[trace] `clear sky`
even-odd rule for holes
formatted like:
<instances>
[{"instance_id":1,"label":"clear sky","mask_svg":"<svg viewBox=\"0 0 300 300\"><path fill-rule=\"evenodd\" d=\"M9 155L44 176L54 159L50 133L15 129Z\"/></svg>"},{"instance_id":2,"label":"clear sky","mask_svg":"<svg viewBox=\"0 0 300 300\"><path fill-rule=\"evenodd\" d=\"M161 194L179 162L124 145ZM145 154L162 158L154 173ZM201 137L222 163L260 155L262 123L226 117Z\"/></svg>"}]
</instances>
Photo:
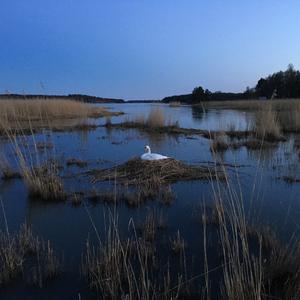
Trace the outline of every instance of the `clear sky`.
<instances>
[{"instance_id":1,"label":"clear sky","mask_svg":"<svg viewBox=\"0 0 300 300\"><path fill-rule=\"evenodd\" d=\"M243 91L248 86L254 86L259 78L287 67L292 62L296 68L300 68L300 1L264 0L251 1L233 0L179 0L0 0L0 93L7 91L14 92L60 94L81 93L107 97L113 97L129 99L157 99L165 96L189 92L196 86L200 85L211 90L234 91Z\"/></svg>"}]
</instances>

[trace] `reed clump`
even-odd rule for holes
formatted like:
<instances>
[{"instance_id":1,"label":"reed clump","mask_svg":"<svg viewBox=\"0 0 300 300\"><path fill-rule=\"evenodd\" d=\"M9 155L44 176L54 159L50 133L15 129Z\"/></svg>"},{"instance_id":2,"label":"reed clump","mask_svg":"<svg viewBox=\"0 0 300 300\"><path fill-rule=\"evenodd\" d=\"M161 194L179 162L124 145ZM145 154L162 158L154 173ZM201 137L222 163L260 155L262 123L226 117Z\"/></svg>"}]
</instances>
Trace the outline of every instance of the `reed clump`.
<instances>
[{"instance_id":1,"label":"reed clump","mask_svg":"<svg viewBox=\"0 0 300 300\"><path fill-rule=\"evenodd\" d=\"M186 248L186 244L184 240L181 235L179 230L177 230L176 236L174 238L170 239L171 247L171 248L175 254L181 254L184 250Z\"/></svg>"},{"instance_id":2,"label":"reed clump","mask_svg":"<svg viewBox=\"0 0 300 300\"><path fill-rule=\"evenodd\" d=\"M37 167L31 167L27 165L21 164L21 170L22 176L27 185L30 197L36 199L48 201L54 201L65 200L67 195L66 194L63 183L61 179L58 175L58 168L55 162L49 161L41 166Z\"/></svg>"},{"instance_id":3,"label":"reed clump","mask_svg":"<svg viewBox=\"0 0 300 300\"><path fill-rule=\"evenodd\" d=\"M120 124L109 124L105 126L110 127L110 126L114 127L119 126L125 128L136 128L153 131L162 131L166 130L166 128L169 130L173 128L174 129L179 128L179 124L178 121L174 122L169 118L166 117L163 111L160 107L155 107L150 110L150 111L147 116L146 116L142 114L138 115L133 119L131 120L129 119L124 122Z\"/></svg>"},{"instance_id":4,"label":"reed clump","mask_svg":"<svg viewBox=\"0 0 300 300\"><path fill-rule=\"evenodd\" d=\"M146 125L150 127L164 127L166 123L165 115L161 109L157 107L152 109L151 110L147 118L147 120L145 124Z\"/></svg>"},{"instance_id":5,"label":"reed clump","mask_svg":"<svg viewBox=\"0 0 300 300\"><path fill-rule=\"evenodd\" d=\"M141 233L144 240L148 242L154 242L157 236L157 231L165 229L167 225L167 222L165 217L162 212L155 209L151 209L147 214L144 222L141 223L138 228L139 228Z\"/></svg>"},{"instance_id":6,"label":"reed clump","mask_svg":"<svg viewBox=\"0 0 300 300\"><path fill-rule=\"evenodd\" d=\"M251 100L229 101L215 101L203 102L204 107L208 108L210 107L224 109L233 109L252 112L255 119L258 113L258 121L263 120L263 112L266 112L267 116L267 126L276 129L272 129L271 132L275 131L275 137L278 133L278 129L275 127L279 127L279 132L300 132L300 103L299 99L275 99L263 101L259 100ZM264 133L263 128L258 131ZM272 112L270 114L270 106ZM263 123L258 125L263 126ZM275 116L275 123L274 120L274 114Z\"/></svg>"},{"instance_id":7,"label":"reed clump","mask_svg":"<svg viewBox=\"0 0 300 300\"><path fill-rule=\"evenodd\" d=\"M138 299L179 299L182 295L183 287L181 284L182 278L182 274L171 274L169 268L157 270L157 258L156 247L154 241L156 235L152 232L157 225L153 222L152 216L148 222L146 236L143 229L142 236L138 236L133 222L128 223L133 235L124 239L121 238L117 217L114 215L110 215L105 236L97 246L92 246L89 239L86 244L86 251L82 258L82 273L88 282L91 288L96 290L100 297L106 299L127 299L131 300ZM150 229L150 242L145 239L147 237Z\"/></svg>"},{"instance_id":8,"label":"reed clump","mask_svg":"<svg viewBox=\"0 0 300 300\"><path fill-rule=\"evenodd\" d=\"M23 269L24 257L23 253L20 250L18 243L18 239L14 236L13 237L6 233L0 231L0 286L11 281L20 275L21 275Z\"/></svg>"},{"instance_id":9,"label":"reed clump","mask_svg":"<svg viewBox=\"0 0 300 300\"><path fill-rule=\"evenodd\" d=\"M217 229L221 255L223 263L222 273L223 283L220 288L220 294L223 299L233 300L234 299L266 299L270 298L291 299L298 299L300 291L300 263L300 245L298 240L292 241L286 246L281 243L273 231L268 228L254 224L251 221L246 215L244 207L244 202L242 194L236 192L229 179L226 179L226 185L222 186L217 182L213 187L213 191L215 203L211 209L209 215L206 214L206 209L202 219L205 229L207 225L212 225Z\"/></svg>"},{"instance_id":10,"label":"reed clump","mask_svg":"<svg viewBox=\"0 0 300 300\"><path fill-rule=\"evenodd\" d=\"M212 152L219 152L226 151L229 147L228 143L226 139L226 136L224 132L220 132L219 134L214 134L214 137L211 143L210 148Z\"/></svg>"},{"instance_id":11,"label":"reed clump","mask_svg":"<svg viewBox=\"0 0 300 300\"><path fill-rule=\"evenodd\" d=\"M53 249L49 241L46 242L33 235L31 227L26 223L21 226L19 231L13 234L8 231L8 229L4 232L0 232L0 286L8 283L17 278L22 278L27 282L36 284L41 288L47 281L52 280L58 276L59 272L60 262Z\"/></svg>"},{"instance_id":12,"label":"reed clump","mask_svg":"<svg viewBox=\"0 0 300 300\"><path fill-rule=\"evenodd\" d=\"M262 109L255 113L255 117L254 126L253 130L254 130L258 138L268 140L277 140L281 138L281 131L277 115L273 108L271 104L267 106L266 105L265 109Z\"/></svg>"}]
</instances>

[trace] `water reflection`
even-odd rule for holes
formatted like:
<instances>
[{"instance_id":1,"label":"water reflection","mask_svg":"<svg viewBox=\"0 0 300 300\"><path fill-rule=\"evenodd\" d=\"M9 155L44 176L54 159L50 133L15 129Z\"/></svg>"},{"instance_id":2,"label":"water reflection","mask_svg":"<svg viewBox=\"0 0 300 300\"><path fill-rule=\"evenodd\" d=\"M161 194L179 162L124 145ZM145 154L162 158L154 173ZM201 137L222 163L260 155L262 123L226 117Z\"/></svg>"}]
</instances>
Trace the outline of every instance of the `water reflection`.
<instances>
[{"instance_id":1,"label":"water reflection","mask_svg":"<svg viewBox=\"0 0 300 300\"><path fill-rule=\"evenodd\" d=\"M149 144L156 151L191 164L196 164L209 162L224 164L236 188L238 195L242 195L246 208L265 222L282 231L282 237L295 230L295 225L291 220L300 220L300 204L298 200L300 192L300 184L290 185L276 178L283 175L299 176L299 161L296 138L275 147L258 150L252 150L242 147L236 150L230 150L214 155L210 150L210 141L201 137L190 139L183 136L171 136L164 134L150 134L133 130L118 130L102 127L95 130L69 133L58 132L46 137L40 134L35 135L36 141L51 141L54 145L54 152L48 151L39 154L41 161L58 154L62 156L61 162L64 167L63 173L70 176L63 178L68 193L79 191L89 191L93 188L100 192L113 189L114 184L92 184L90 179L85 173L87 169L112 167L142 154L144 145ZM78 273L82 251L89 235L96 239L94 229L86 209L91 215L100 234L104 234L104 204L85 202L75 208L70 202L62 203L48 203L32 201L27 198L26 186L22 180L11 181L0 181L0 193L3 199L6 214L11 230L16 229L26 219L33 223L33 229L46 239L50 239L57 248L65 253L67 269L72 271L62 275L61 285L66 286L61 290L65 290L69 299L77 292L74 281L68 284L68 275ZM204 201L208 203L213 201L211 182L205 181L195 181L191 182L179 182L172 185L172 190L176 195L176 200L168 207L154 201L146 203L137 209L131 209L122 203L117 205L121 228L126 232L129 219L143 220L147 209L151 207L162 208L168 220L168 224L166 236L162 243L168 244L169 236L173 236L179 228L188 244L188 254L195 254L201 261L201 241L202 237L201 226L194 216L195 212L195 206ZM229 110L209 110L204 113L201 107L182 106L175 109L163 104L161 108L183 127L217 130L232 127L239 129L245 128L252 116ZM142 113L147 114L152 108L152 104L131 105L133 104L116 105L108 104L112 109L124 111L130 117ZM72 157L80 158L88 162L87 168L67 168L64 159ZM16 165L16 158L10 143L6 141L1 144L2 153L8 154L11 163ZM29 157L32 152L33 137L24 138L19 137L20 143ZM127 115L112 118L112 122L121 122ZM0 218L0 227L4 229L3 218ZM239 165L230 169L226 164ZM106 122L102 118L97 123ZM57 295L62 296L57 289ZM281 225L285 224L284 230Z\"/></svg>"}]
</instances>

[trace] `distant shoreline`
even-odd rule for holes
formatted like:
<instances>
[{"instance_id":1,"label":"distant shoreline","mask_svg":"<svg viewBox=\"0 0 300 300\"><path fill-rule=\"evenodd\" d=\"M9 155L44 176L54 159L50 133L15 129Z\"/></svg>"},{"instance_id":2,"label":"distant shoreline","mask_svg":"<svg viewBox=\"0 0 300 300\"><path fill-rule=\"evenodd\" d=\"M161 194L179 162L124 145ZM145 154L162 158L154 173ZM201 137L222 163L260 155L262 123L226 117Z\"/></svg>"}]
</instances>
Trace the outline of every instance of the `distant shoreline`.
<instances>
[{"instance_id":1,"label":"distant shoreline","mask_svg":"<svg viewBox=\"0 0 300 300\"><path fill-rule=\"evenodd\" d=\"M56 95L34 94L23 94L25 95L19 94L0 94L0 100L5 99L21 99L27 100L34 99L51 99L55 100L60 99L69 99L76 100L89 103L125 103L125 99L105 98L94 96L78 94L60 95Z\"/></svg>"}]
</instances>

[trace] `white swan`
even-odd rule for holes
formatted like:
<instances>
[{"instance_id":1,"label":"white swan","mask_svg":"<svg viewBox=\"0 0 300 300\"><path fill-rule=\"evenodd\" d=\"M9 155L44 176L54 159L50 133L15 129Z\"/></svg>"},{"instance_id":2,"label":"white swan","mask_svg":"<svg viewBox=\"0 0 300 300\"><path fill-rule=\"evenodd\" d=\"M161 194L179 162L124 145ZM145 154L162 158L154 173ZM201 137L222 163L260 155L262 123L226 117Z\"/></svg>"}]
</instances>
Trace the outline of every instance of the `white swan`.
<instances>
[{"instance_id":1,"label":"white swan","mask_svg":"<svg viewBox=\"0 0 300 300\"><path fill-rule=\"evenodd\" d=\"M151 153L151 150L149 146L148 145L144 147L146 154L145 152L142 156L141 154L141 159L144 160L160 160L169 158L169 157L154 153Z\"/></svg>"}]
</instances>

